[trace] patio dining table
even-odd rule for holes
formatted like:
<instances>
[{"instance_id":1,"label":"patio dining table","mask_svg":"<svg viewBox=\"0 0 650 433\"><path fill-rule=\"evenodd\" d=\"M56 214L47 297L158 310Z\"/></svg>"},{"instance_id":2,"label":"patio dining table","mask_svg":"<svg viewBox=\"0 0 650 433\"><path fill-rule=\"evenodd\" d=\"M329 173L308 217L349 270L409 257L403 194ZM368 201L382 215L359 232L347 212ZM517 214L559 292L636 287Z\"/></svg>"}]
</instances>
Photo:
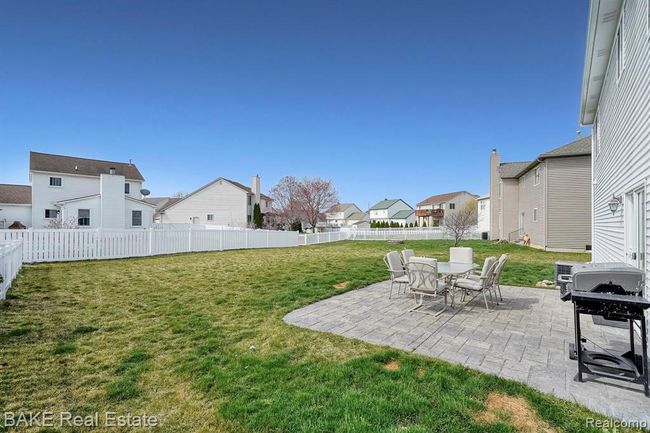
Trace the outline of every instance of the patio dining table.
<instances>
[{"instance_id":1,"label":"patio dining table","mask_svg":"<svg viewBox=\"0 0 650 433\"><path fill-rule=\"evenodd\" d=\"M449 287L449 292L451 295L451 307L454 308L454 301L453 280L458 277L466 274L480 267L477 264L473 263L445 262L438 262L437 267L438 273L444 276L446 281Z\"/></svg>"}]
</instances>

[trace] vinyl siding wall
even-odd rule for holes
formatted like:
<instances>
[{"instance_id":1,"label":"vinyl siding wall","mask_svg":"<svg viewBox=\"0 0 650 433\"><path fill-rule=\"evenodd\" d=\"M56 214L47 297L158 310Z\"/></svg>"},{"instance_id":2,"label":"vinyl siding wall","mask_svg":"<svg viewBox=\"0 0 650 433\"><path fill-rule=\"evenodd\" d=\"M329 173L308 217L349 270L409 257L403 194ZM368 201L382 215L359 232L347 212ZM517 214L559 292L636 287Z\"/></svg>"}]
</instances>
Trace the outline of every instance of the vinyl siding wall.
<instances>
[{"instance_id":1,"label":"vinyl siding wall","mask_svg":"<svg viewBox=\"0 0 650 433\"><path fill-rule=\"evenodd\" d=\"M594 182L593 189L593 259L598 262L615 261L626 261L623 210L622 205L614 215L607 206L613 194L624 198L625 193L640 186L646 187L650 173L650 38L648 31L648 0L627 0L623 6L625 22L624 31L625 67L618 81L616 66L617 59L615 41L600 99L596 123L599 131L594 131L595 139L592 146ZM650 233L646 219L646 236ZM646 270L650 269L646 253ZM650 208L650 203L646 203L646 213ZM650 249L646 238L646 252Z\"/></svg>"},{"instance_id":2,"label":"vinyl siding wall","mask_svg":"<svg viewBox=\"0 0 650 433\"><path fill-rule=\"evenodd\" d=\"M534 167L519 178L518 188L519 206L516 218L517 226L519 222L519 214L524 213L523 226L523 233L528 233L532 245L543 249L546 245L545 226L545 193L546 177L547 173L545 161ZM539 183L535 185L535 170L539 168ZM537 209L537 221L534 220L534 209Z\"/></svg>"},{"instance_id":3,"label":"vinyl siding wall","mask_svg":"<svg viewBox=\"0 0 650 433\"><path fill-rule=\"evenodd\" d=\"M547 248L563 250L584 250L587 244L591 244L591 157L587 156L555 158L546 159L547 175L547 213L546 217L547 225Z\"/></svg>"},{"instance_id":4,"label":"vinyl siding wall","mask_svg":"<svg viewBox=\"0 0 650 433\"><path fill-rule=\"evenodd\" d=\"M197 217L196 222L200 224L220 225L238 227L247 227L248 193L224 180L219 180L165 210L161 222L165 223L192 223L192 218ZM207 217L208 213L214 215L214 220L208 222Z\"/></svg>"},{"instance_id":5,"label":"vinyl siding wall","mask_svg":"<svg viewBox=\"0 0 650 433\"><path fill-rule=\"evenodd\" d=\"M519 184L518 179L502 179L502 199L500 200L501 208L501 212L500 216L501 220L501 232L499 238L508 240L509 234L518 229L519 192Z\"/></svg>"}]
</instances>

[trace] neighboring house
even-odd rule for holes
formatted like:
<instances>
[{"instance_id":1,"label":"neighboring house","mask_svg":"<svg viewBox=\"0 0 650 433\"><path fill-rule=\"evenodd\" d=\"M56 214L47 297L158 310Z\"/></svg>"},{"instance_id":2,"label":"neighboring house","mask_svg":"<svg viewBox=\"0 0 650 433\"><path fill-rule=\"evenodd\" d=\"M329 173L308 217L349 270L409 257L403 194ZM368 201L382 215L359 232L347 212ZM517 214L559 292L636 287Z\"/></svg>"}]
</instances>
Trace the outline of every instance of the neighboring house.
<instances>
[{"instance_id":1,"label":"neighboring house","mask_svg":"<svg viewBox=\"0 0 650 433\"><path fill-rule=\"evenodd\" d=\"M152 225L154 206L140 199L144 178L134 164L90 159L34 152L30 152L31 210L31 228L47 228L52 222L57 220L84 228L110 228L114 229L137 228L148 228Z\"/></svg>"},{"instance_id":2,"label":"neighboring house","mask_svg":"<svg viewBox=\"0 0 650 433\"><path fill-rule=\"evenodd\" d=\"M369 227L369 217L367 212L363 212L359 211L352 214L348 217L347 221L349 227L365 228Z\"/></svg>"},{"instance_id":3,"label":"neighboring house","mask_svg":"<svg viewBox=\"0 0 650 433\"><path fill-rule=\"evenodd\" d=\"M17 221L27 227L31 227L32 214L31 205L32 199L31 186L27 185L0 184L0 229L6 229L13 223Z\"/></svg>"},{"instance_id":4,"label":"neighboring house","mask_svg":"<svg viewBox=\"0 0 650 433\"><path fill-rule=\"evenodd\" d=\"M348 227L354 222L359 221L358 216L359 213L363 213L360 208L353 203L341 203L335 205L328 209L325 215L326 221L326 226L331 227ZM355 215L356 220L352 221L350 219L352 215Z\"/></svg>"},{"instance_id":5,"label":"neighboring house","mask_svg":"<svg viewBox=\"0 0 650 433\"><path fill-rule=\"evenodd\" d=\"M526 162L502 163L496 149L492 151L490 159L490 239L497 240L520 241L526 233L530 237L531 246L551 251L583 251L591 248L591 219L590 215L591 201L591 137L585 137L539 155L535 160Z\"/></svg>"},{"instance_id":6,"label":"neighboring house","mask_svg":"<svg viewBox=\"0 0 650 433\"><path fill-rule=\"evenodd\" d=\"M482 239L489 239L490 223L490 195L485 195L477 198L477 229L481 235Z\"/></svg>"},{"instance_id":7,"label":"neighboring house","mask_svg":"<svg viewBox=\"0 0 650 433\"><path fill-rule=\"evenodd\" d=\"M406 227L410 224L415 224L416 220L415 210L410 209L404 209L406 210L401 210L396 213L389 219L389 223L396 223L401 226Z\"/></svg>"},{"instance_id":8,"label":"neighboring house","mask_svg":"<svg viewBox=\"0 0 650 433\"><path fill-rule=\"evenodd\" d=\"M370 222L385 222L390 223L392 219L399 211L406 210L413 210L413 208L401 199L385 199L372 206L368 212Z\"/></svg>"},{"instance_id":9,"label":"neighboring house","mask_svg":"<svg viewBox=\"0 0 650 433\"><path fill-rule=\"evenodd\" d=\"M461 209L469 203L474 203L477 196L465 191L453 192L435 195L431 196L417 204L416 213L418 226L436 227L442 225L445 215Z\"/></svg>"},{"instance_id":10,"label":"neighboring house","mask_svg":"<svg viewBox=\"0 0 650 433\"><path fill-rule=\"evenodd\" d=\"M261 193L260 188L260 176L252 176L251 187L247 187L241 183L221 177L214 180L186 196L179 199L167 198L155 198L160 201L168 200L157 208L155 220L161 223L186 224L200 224L248 228L252 224L253 210L256 203L260 203L260 209L263 214L271 210L271 198Z\"/></svg>"},{"instance_id":11,"label":"neighboring house","mask_svg":"<svg viewBox=\"0 0 650 433\"><path fill-rule=\"evenodd\" d=\"M650 269L647 260L650 243L648 227L649 220L648 183L650 176L650 78L650 5L647 0L603 1L592 0L590 6L586 54L582 86L580 121L582 125L592 125L593 201L593 261L598 262L624 262L646 271ZM650 273L645 280L650 281Z\"/></svg>"}]
</instances>

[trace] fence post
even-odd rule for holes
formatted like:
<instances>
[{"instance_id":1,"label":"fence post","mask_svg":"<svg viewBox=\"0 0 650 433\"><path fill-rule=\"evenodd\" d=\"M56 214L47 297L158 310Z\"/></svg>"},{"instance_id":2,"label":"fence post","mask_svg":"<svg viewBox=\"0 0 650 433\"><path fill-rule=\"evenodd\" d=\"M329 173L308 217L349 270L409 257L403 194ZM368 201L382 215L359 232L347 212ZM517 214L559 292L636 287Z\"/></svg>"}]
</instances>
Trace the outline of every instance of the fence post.
<instances>
[{"instance_id":1,"label":"fence post","mask_svg":"<svg viewBox=\"0 0 650 433\"><path fill-rule=\"evenodd\" d=\"M270 234L269 236L270 231L267 230L266 232L267 236L266 235L267 241L267 248L270 247Z\"/></svg>"},{"instance_id":2,"label":"fence post","mask_svg":"<svg viewBox=\"0 0 650 433\"><path fill-rule=\"evenodd\" d=\"M248 237L248 231L249 230L245 229L245 248L248 249L248 241L249 243L248 239L249 235Z\"/></svg>"},{"instance_id":3,"label":"fence post","mask_svg":"<svg viewBox=\"0 0 650 433\"><path fill-rule=\"evenodd\" d=\"M153 228L150 227L148 230L148 255L151 256L152 254L153 233Z\"/></svg>"}]
</instances>

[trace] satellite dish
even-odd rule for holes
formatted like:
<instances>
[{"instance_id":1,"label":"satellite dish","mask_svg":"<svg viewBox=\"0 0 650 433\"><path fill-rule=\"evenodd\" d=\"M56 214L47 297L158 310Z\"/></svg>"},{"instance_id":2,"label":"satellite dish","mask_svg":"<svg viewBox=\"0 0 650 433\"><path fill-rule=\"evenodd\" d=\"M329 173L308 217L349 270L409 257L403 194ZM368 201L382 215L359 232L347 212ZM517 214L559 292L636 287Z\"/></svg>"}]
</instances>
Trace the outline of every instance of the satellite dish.
<instances>
[{"instance_id":1,"label":"satellite dish","mask_svg":"<svg viewBox=\"0 0 650 433\"><path fill-rule=\"evenodd\" d=\"M140 192L142 195L142 196L146 196L145 197L150 195L152 193L147 189L141 189Z\"/></svg>"}]
</instances>

